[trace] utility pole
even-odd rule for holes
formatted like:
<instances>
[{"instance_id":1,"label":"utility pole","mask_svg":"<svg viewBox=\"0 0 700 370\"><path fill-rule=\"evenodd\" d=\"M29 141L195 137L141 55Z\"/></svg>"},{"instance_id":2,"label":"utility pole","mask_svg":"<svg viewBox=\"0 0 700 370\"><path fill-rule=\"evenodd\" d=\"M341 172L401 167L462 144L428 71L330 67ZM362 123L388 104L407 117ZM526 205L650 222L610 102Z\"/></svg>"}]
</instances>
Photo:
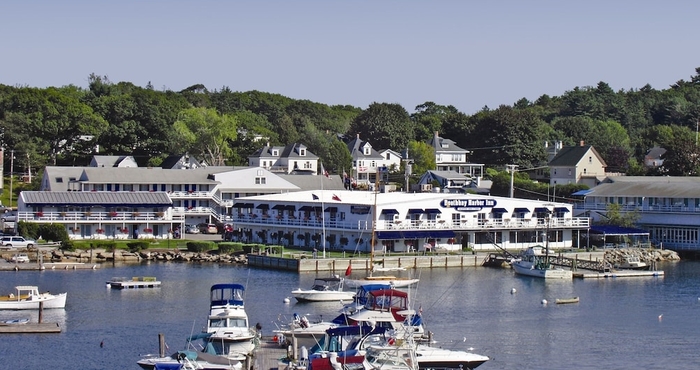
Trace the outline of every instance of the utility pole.
<instances>
[{"instance_id":1,"label":"utility pole","mask_svg":"<svg viewBox=\"0 0 700 370\"><path fill-rule=\"evenodd\" d=\"M9 207L12 208L13 188L13 173L14 153L14 149L12 149L11 152L11 162L10 181L10 186L9 203Z\"/></svg>"},{"instance_id":2,"label":"utility pole","mask_svg":"<svg viewBox=\"0 0 700 370\"><path fill-rule=\"evenodd\" d=\"M506 165L511 174L510 183L510 194L509 192L510 198L512 198L514 197L514 173L515 171L518 166L516 165Z\"/></svg>"}]
</instances>

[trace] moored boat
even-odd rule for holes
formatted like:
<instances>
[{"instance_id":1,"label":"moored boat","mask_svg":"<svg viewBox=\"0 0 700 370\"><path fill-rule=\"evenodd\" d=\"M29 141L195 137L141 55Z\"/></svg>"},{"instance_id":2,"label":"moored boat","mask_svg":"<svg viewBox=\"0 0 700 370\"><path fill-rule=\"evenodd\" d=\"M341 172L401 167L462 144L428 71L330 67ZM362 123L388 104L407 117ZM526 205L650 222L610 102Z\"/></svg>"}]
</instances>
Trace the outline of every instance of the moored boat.
<instances>
[{"instance_id":1,"label":"moored boat","mask_svg":"<svg viewBox=\"0 0 700 370\"><path fill-rule=\"evenodd\" d=\"M170 356L161 357L157 355L147 355L141 358L137 363L142 369L151 370L163 370L167 369L186 370L241 370L243 366L242 361L190 350L185 350L177 352Z\"/></svg>"},{"instance_id":2,"label":"moored boat","mask_svg":"<svg viewBox=\"0 0 700 370\"><path fill-rule=\"evenodd\" d=\"M115 277L107 282L107 286L114 289L122 289L145 288L153 288L161 286L161 282L154 277L134 277L130 278L122 277Z\"/></svg>"},{"instance_id":3,"label":"moored boat","mask_svg":"<svg viewBox=\"0 0 700 370\"><path fill-rule=\"evenodd\" d=\"M315 278L313 286L309 289L303 289L299 288L291 292L292 296L299 302L314 302L337 301L352 301L356 293L352 291L344 291L344 279L337 276L332 277L327 277Z\"/></svg>"},{"instance_id":4,"label":"moored boat","mask_svg":"<svg viewBox=\"0 0 700 370\"><path fill-rule=\"evenodd\" d=\"M210 290L210 309L207 322L207 327L203 330L207 335L203 337L207 346L211 346L216 354L232 358L238 358L242 355L248 355L254 350L258 333L254 329L249 327L248 317L245 310L243 296L245 289L242 284L214 284Z\"/></svg>"},{"instance_id":5,"label":"moored boat","mask_svg":"<svg viewBox=\"0 0 700 370\"><path fill-rule=\"evenodd\" d=\"M648 269L649 265L641 260L638 256L629 255L623 258L623 262L615 266L615 268L620 269L630 269L635 270Z\"/></svg>"},{"instance_id":6,"label":"moored boat","mask_svg":"<svg viewBox=\"0 0 700 370\"><path fill-rule=\"evenodd\" d=\"M534 247L530 247L517 259L512 262L512 267L517 274L548 279L572 279L573 275L572 271L553 266L549 259L548 249L538 246Z\"/></svg>"},{"instance_id":7,"label":"moored boat","mask_svg":"<svg viewBox=\"0 0 700 370\"><path fill-rule=\"evenodd\" d=\"M16 286L16 293L11 293L7 295L0 296L0 310L13 310L36 309L40 309L40 304L43 309L61 309L65 308L67 293L53 294L48 292L40 293L37 286Z\"/></svg>"}]
</instances>

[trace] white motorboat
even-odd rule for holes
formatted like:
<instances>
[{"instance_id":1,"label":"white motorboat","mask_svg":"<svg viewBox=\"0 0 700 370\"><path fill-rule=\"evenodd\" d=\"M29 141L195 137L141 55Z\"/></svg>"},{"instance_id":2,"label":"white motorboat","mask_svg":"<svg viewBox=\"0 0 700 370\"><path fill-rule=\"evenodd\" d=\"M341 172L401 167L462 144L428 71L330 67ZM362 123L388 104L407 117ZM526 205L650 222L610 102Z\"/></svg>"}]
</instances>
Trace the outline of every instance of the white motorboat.
<instances>
[{"instance_id":1,"label":"white motorboat","mask_svg":"<svg viewBox=\"0 0 700 370\"><path fill-rule=\"evenodd\" d=\"M172 356L161 357L157 355L146 355L136 363L142 368L148 370L170 369L185 370L241 370L243 365L241 360L230 359L220 356L189 350L175 352Z\"/></svg>"},{"instance_id":2,"label":"white motorboat","mask_svg":"<svg viewBox=\"0 0 700 370\"><path fill-rule=\"evenodd\" d=\"M304 290L300 288L292 291L291 294L298 302L311 302L334 301L352 301L356 292L343 290L344 284L344 279L337 276L332 277L315 278L312 288Z\"/></svg>"},{"instance_id":3,"label":"white motorboat","mask_svg":"<svg viewBox=\"0 0 700 370\"><path fill-rule=\"evenodd\" d=\"M451 369L473 369L490 360L489 357L465 351L444 349L423 344L417 344L410 339L404 341L389 334L385 328L364 326L346 326L327 330L327 336L320 342L324 345L311 348L310 362L315 365L319 358L323 358L323 353L334 352L338 353L338 362L345 364L350 363L357 363L362 356L366 356L368 349L382 349L386 351L397 350L415 350L415 357L419 369L432 369L436 370ZM404 352L403 358L408 358L409 353Z\"/></svg>"},{"instance_id":4,"label":"white motorboat","mask_svg":"<svg viewBox=\"0 0 700 370\"><path fill-rule=\"evenodd\" d=\"M216 354L232 358L238 358L242 355L248 355L254 350L258 334L255 329L249 327L248 317L244 305L243 296L245 288L239 284L216 284L211 287L210 310L206 327L204 332L208 334L205 339L206 346L211 346Z\"/></svg>"},{"instance_id":5,"label":"white motorboat","mask_svg":"<svg viewBox=\"0 0 700 370\"><path fill-rule=\"evenodd\" d=\"M36 309L40 309L40 302L43 309L61 309L65 308L67 293L53 294L48 292L40 293L37 286L16 286L16 293L0 296L0 310L13 310Z\"/></svg>"},{"instance_id":6,"label":"white motorboat","mask_svg":"<svg viewBox=\"0 0 700 370\"><path fill-rule=\"evenodd\" d=\"M572 271L553 266L549 260L548 250L540 246L533 247L530 247L523 253L519 259L513 260L512 265L515 272L521 275L531 276L540 278L551 279L572 279L573 275Z\"/></svg>"},{"instance_id":7,"label":"white motorboat","mask_svg":"<svg viewBox=\"0 0 700 370\"><path fill-rule=\"evenodd\" d=\"M346 279L346 286L352 288L357 288L365 285L380 284L389 284L397 288L403 288L411 286L418 283L420 279L404 277L399 277L391 275L371 275L362 278L356 279Z\"/></svg>"}]
</instances>

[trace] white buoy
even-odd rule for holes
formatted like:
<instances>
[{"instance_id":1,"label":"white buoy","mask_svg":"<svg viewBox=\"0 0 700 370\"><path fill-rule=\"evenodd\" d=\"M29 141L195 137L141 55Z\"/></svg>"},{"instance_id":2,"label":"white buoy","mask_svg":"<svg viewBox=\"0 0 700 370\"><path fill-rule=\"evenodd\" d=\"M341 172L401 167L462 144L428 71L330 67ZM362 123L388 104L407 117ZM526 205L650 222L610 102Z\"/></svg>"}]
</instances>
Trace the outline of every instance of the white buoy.
<instances>
[{"instance_id":1,"label":"white buoy","mask_svg":"<svg viewBox=\"0 0 700 370\"><path fill-rule=\"evenodd\" d=\"M658 316L658 320L661 321L662 321L663 317L663 314L662 314Z\"/></svg>"},{"instance_id":2,"label":"white buoy","mask_svg":"<svg viewBox=\"0 0 700 370\"><path fill-rule=\"evenodd\" d=\"M548 301L545 299L544 299L541 301L542 305L547 305Z\"/></svg>"},{"instance_id":3,"label":"white buoy","mask_svg":"<svg viewBox=\"0 0 700 370\"><path fill-rule=\"evenodd\" d=\"M284 301L285 304L289 304L290 303L290 299L287 297L285 297L283 301Z\"/></svg>"},{"instance_id":4,"label":"white buoy","mask_svg":"<svg viewBox=\"0 0 700 370\"><path fill-rule=\"evenodd\" d=\"M512 288L510 292L512 294L514 294L518 291L514 288Z\"/></svg>"}]
</instances>

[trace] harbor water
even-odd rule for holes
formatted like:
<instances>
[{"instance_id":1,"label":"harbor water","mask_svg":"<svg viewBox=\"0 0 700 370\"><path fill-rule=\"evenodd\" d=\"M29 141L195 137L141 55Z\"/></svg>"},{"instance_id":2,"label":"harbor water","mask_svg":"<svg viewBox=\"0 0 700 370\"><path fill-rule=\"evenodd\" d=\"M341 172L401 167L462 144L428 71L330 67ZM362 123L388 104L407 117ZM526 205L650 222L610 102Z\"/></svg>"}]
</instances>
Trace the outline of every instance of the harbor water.
<instances>
[{"instance_id":1,"label":"harbor water","mask_svg":"<svg viewBox=\"0 0 700 370\"><path fill-rule=\"evenodd\" d=\"M700 363L697 351L700 338L700 262L684 261L659 265L666 273L663 277L580 279L572 281L548 281L515 275L512 270L483 268L426 269L410 273L420 278L420 285L410 290L414 308L421 311L425 323L440 347L469 350L492 358L479 369L688 369ZM291 320L293 314L307 315L311 319L335 317L341 303L306 303L284 302L292 290L299 287L310 287L317 274L303 274L225 265L152 262L135 265L104 266L95 270L25 271L0 273L2 284L0 294L8 294L18 285L38 285L41 291L68 292L66 310L45 310L44 321L59 322L64 330L59 334L6 334L0 339L3 369L138 369L136 362L142 354L158 352L157 335L163 333L171 352L183 348L189 334L200 332L206 321L210 286L216 283L235 282L246 285L246 307L252 324L261 323L265 335L272 335L272 330ZM121 290L107 288L105 282L116 276L154 276L163 282L161 288ZM0 319L28 318L37 321L38 312L0 311ZM556 298L580 297L579 303L555 305Z\"/></svg>"}]
</instances>

